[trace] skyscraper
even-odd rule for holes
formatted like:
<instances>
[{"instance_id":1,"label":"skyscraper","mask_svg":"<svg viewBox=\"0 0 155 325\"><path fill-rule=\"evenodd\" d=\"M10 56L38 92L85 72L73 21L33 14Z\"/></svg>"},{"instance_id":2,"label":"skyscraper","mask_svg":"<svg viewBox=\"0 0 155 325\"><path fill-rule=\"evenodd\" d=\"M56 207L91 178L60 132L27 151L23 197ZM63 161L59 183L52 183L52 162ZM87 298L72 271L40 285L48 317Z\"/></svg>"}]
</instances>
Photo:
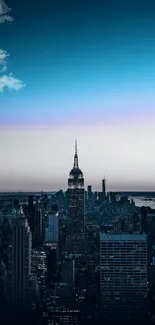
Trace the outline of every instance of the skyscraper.
<instances>
[{"instance_id":1,"label":"skyscraper","mask_svg":"<svg viewBox=\"0 0 155 325\"><path fill-rule=\"evenodd\" d=\"M91 201L92 199L92 186L90 185L89 184L87 188L88 196L88 201Z\"/></svg>"},{"instance_id":2,"label":"skyscraper","mask_svg":"<svg viewBox=\"0 0 155 325\"><path fill-rule=\"evenodd\" d=\"M12 247L11 254L11 290L11 294L13 302L16 303L21 304L26 302L29 285L29 279L31 272L31 234L27 219L25 218L23 214L19 213L13 221Z\"/></svg>"},{"instance_id":3,"label":"skyscraper","mask_svg":"<svg viewBox=\"0 0 155 325\"><path fill-rule=\"evenodd\" d=\"M32 235L32 244L33 248L36 247L38 247L41 241L42 233L42 212L40 206L37 199L36 198L36 202L34 205L34 198L32 195L28 197L28 205L24 207L24 213L28 221Z\"/></svg>"},{"instance_id":4,"label":"skyscraper","mask_svg":"<svg viewBox=\"0 0 155 325\"><path fill-rule=\"evenodd\" d=\"M84 240L85 228L84 218L85 202L85 198L84 181L83 174L79 167L78 162L77 146L77 142L76 140L75 147L74 164L72 169L69 175L68 184L68 216L69 234L68 239L72 245L72 248L69 249L70 253L74 252L79 253L83 250L81 244L83 245L82 240Z\"/></svg>"},{"instance_id":5,"label":"skyscraper","mask_svg":"<svg viewBox=\"0 0 155 325\"><path fill-rule=\"evenodd\" d=\"M33 195L29 195L31 196L28 196L28 206L32 208L34 203L34 199Z\"/></svg>"},{"instance_id":6,"label":"skyscraper","mask_svg":"<svg viewBox=\"0 0 155 325\"><path fill-rule=\"evenodd\" d=\"M107 199L106 198L106 181L104 178L102 181L102 192L103 200Z\"/></svg>"},{"instance_id":7,"label":"skyscraper","mask_svg":"<svg viewBox=\"0 0 155 325\"><path fill-rule=\"evenodd\" d=\"M51 208L50 206L49 208L47 220L47 225L45 229L45 242L48 243L54 243L58 244L59 232L59 222L58 205L56 204L52 204Z\"/></svg>"},{"instance_id":8,"label":"skyscraper","mask_svg":"<svg viewBox=\"0 0 155 325\"><path fill-rule=\"evenodd\" d=\"M147 294L148 288L147 283L148 279L147 270L147 236L144 234L108 234L100 233L100 278L101 300L101 304L104 312L110 314L115 312L120 313L121 317L126 316L136 315L143 312L147 314Z\"/></svg>"},{"instance_id":9,"label":"skyscraper","mask_svg":"<svg viewBox=\"0 0 155 325\"><path fill-rule=\"evenodd\" d=\"M47 261L47 283L48 287L52 286L57 280L58 272L58 245L55 243L51 244L48 245L50 246L44 246L46 247Z\"/></svg>"},{"instance_id":10,"label":"skyscraper","mask_svg":"<svg viewBox=\"0 0 155 325\"><path fill-rule=\"evenodd\" d=\"M33 196L29 196L28 199L28 205L25 206L23 212L24 210L24 214L27 220L28 220L28 224L29 224L32 235L32 246L35 247L35 220L36 222L35 218L36 220L35 211L35 205L33 203L34 199Z\"/></svg>"}]
</instances>

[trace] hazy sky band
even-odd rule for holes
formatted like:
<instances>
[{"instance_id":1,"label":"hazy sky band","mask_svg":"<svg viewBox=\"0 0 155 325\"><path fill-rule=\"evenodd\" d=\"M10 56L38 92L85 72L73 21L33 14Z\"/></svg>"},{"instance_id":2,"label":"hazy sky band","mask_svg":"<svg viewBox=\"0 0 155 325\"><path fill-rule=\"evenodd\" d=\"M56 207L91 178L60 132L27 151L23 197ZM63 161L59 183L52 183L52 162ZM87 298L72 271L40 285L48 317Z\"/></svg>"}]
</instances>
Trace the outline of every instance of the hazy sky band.
<instances>
[{"instance_id":1,"label":"hazy sky band","mask_svg":"<svg viewBox=\"0 0 155 325\"><path fill-rule=\"evenodd\" d=\"M22 128L2 128L0 134L0 144L1 152L6 152L1 158L0 172L1 176L1 190L17 190L48 190L62 188L67 188L67 180L70 168L72 167L74 150L73 135L78 138L79 163L84 173L85 179L85 185L92 184L94 189L100 189L100 184L101 180L105 175L108 180L108 190L140 190L142 186L146 190L153 190L154 182L153 174L155 161L154 156L154 140L155 134L153 120L149 127L144 123L138 126L136 123L132 125L126 124L122 125L118 124L101 127L97 126L83 127L75 126L63 128L59 127L51 128L28 127ZM150 152L152 155L150 160Z\"/></svg>"}]
</instances>

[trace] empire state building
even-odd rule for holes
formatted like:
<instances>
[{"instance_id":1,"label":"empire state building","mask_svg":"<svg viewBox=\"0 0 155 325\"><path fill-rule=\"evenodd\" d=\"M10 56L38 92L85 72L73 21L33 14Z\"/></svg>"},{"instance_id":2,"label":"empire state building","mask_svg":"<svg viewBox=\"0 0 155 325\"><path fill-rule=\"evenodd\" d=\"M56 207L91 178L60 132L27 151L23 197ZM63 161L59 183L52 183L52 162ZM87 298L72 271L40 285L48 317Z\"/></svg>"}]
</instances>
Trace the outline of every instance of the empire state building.
<instances>
[{"instance_id":1,"label":"empire state building","mask_svg":"<svg viewBox=\"0 0 155 325\"><path fill-rule=\"evenodd\" d=\"M83 174L80 168L79 169L78 159L77 146L77 142L76 140L75 147L74 162L73 167L70 172L68 182L68 221L69 229L68 240L70 243L70 252L75 253L81 253L81 243L83 246L82 239L84 240L85 234L84 214L85 206L85 198L84 181Z\"/></svg>"}]
</instances>

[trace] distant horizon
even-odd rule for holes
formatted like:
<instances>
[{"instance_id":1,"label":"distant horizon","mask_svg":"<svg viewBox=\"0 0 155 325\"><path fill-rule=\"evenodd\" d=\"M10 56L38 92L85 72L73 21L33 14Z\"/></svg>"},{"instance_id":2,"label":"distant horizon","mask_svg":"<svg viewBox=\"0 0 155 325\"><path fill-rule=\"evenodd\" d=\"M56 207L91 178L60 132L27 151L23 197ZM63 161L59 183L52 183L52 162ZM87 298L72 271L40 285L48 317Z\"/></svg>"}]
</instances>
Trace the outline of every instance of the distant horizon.
<instances>
[{"instance_id":1,"label":"distant horizon","mask_svg":"<svg viewBox=\"0 0 155 325\"><path fill-rule=\"evenodd\" d=\"M42 194L46 193L49 194L56 193L61 190L64 192L67 191L67 187L66 190L61 188L57 190L48 191L44 190L38 191L31 191L33 190L29 191L28 190L26 191L0 191L0 194L10 194L14 193L18 194L22 193L25 194L30 193L28 194L35 193L44 193ZM121 190L117 191L116 189L116 191L108 190L107 193L108 193L112 192L121 194L126 193L140 193L147 194L152 193L150 194L155 194L155 191L142 191L136 190L138 191L134 190L127 191ZM92 189L93 194L95 192L103 192L100 190L94 190ZM87 191L87 188L85 188L85 191Z\"/></svg>"}]
</instances>

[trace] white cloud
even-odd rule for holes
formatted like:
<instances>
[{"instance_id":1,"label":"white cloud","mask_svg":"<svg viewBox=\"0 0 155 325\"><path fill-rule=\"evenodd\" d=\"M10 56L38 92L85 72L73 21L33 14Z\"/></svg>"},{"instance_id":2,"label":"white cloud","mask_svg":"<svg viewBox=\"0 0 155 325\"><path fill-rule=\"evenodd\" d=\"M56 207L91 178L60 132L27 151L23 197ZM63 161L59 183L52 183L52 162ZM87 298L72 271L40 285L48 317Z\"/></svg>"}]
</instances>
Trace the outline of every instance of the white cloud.
<instances>
[{"instance_id":1,"label":"white cloud","mask_svg":"<svg viewBox=\"0 0 155 325\"><path fill-rule=\"evenodd\" d=\"M4 88L6 87L10 89L16 90L16 91L24 87L25 86L22 81L16 78L11 74L7 75L3 74L6 72L7 68L7 60L9 56L8 52L1 49L0 50L0 88L0 92L3 92ZM10 22L14 20L13 19L9 14L9 13L11 10L7 5L4 0L0 0L0 24L5 22L6 21Z\"/></svg>"},{"instance_id":2,"label":"white cloud","mask_svg":"<svg viewBox=\"0 0 155 325\"><path fill-rule=\"evenodd\" d=\"M2 70L1 68L0 73L5 73L7 70L7 66L5 65L3 65Z\"/></svg>"},{"instance_id":3,"label":"white cloud","mask_svg":"<svg viewBox=\"0 0 155 325\"><path fill-rule=\"evenodd\" d=\"M9 88L9 89L18 91L19 90L25 86L22 81L16 78L11 74L7 75L9 76L6 75L0 76L0 92L2 92L3 91L5 87Z\"/></svg>"},{"instance_id":4,"label":"white cloud","mask_svg":"<svg viewBox=\"0 0 155 325\"><path fill-rule=\"evenodd\" d=\"M0 49L0 72L1 74L6 72L7 68L7 62L8 64L7 60L8 56L9 58L9 53L8 55L7 51Z\"/></svg>"},{"instance_id":5,"label":"white cloud","mask_svg":"<svg viewBox=\"0 0 155 325\"><path fill-rule=\"evenodd\" d=\"M7 22L5 21L12 22L13 20L13 19L9 14L9 13L11 10L7 5L4 0L0 0L0 23L2 23Z\"/></svg>"},{"instance_id":6,"label":"white cloud","mask_svg":"<svg viewBox=\"0 0 155 325\"><path fill-rule=\"evenodd\" d=\"M1 49L0 50L0 65L2 61L3 63L7 58L9 55L10 54L6 53L8 52Z\"/></svg>"},{"instance_id":7,"label":"white cloud","mask_svg":"<svg viewBox=\"0 0 155 325\"><path fill-rule=\"evenodd\" d=\"M5 51L1 49L0 50L0 66L1 70L0 68L0 73L4 73L7 69L7 58L9 57L9 53L8 55L7 51ZM2 65L2 69L1 67Z\"/></svg>"}]
</instances>

